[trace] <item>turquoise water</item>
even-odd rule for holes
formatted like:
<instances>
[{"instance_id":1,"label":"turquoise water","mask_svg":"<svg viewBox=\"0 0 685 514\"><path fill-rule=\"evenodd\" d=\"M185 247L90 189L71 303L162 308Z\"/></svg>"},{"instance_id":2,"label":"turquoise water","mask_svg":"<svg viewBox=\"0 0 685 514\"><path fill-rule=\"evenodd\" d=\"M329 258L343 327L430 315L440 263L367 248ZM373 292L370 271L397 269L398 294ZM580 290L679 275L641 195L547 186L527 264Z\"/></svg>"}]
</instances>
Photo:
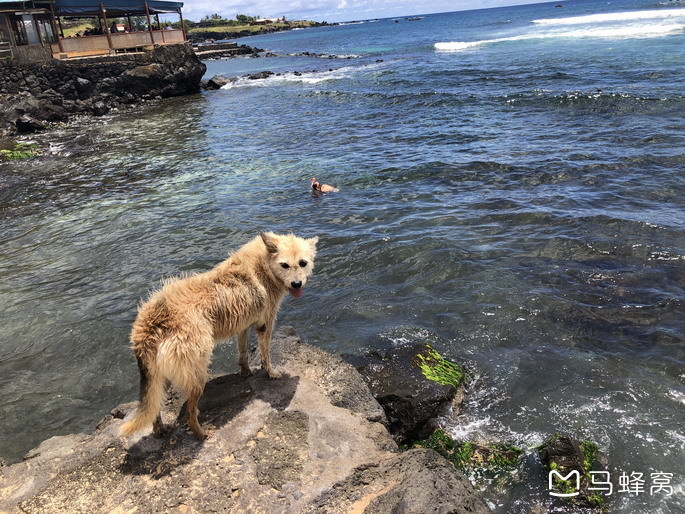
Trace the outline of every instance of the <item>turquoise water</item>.
<instances>
[{"instance_id":1,"label":"turquoise water","mask_svg":"<svg viewBox=\"0 0 685 514\"><path fill-rule=\"evenodd\" d=\"M455 436L487 441L508 440L529 449L557 430L595 441L607 452L616 491L611 498L611 512L681 513L684 505L685 303L685 9L677 3L631 2L568 2L455 13L279 33L239 41L273 51L279 57L209 61L207 77L271 70L282 74L262 81L240 80L227 89L166 101L137 115L112 115L35 138L52 150L35 161L0 165L0 294L4 324L0 330L0 455L11 462L50 435L90 430L113 405L137 398L137 368L126 343L137 303L166 276L208 269L261 229L321 236L316 272L302 299L285 300L278 323L294 325L306 341L336 353L357 353L410 341L428 341L445 354L469 358L480 377L462 415L445 420ZM546 480L528 460L518 473L484 485L485 495L498 512L528 512L534 504L547 504ZM623 471L644 473L647 492L638 496L617 492ZM218 373L237 370L233 345L218 347L212 369ZM672 494L650 493L650 473L672 472ZM314 196L307 187L312 176L341 188L340 193ZM333 59L289 55L307 51L349 57Z\"/></svg>"}]
</instances>

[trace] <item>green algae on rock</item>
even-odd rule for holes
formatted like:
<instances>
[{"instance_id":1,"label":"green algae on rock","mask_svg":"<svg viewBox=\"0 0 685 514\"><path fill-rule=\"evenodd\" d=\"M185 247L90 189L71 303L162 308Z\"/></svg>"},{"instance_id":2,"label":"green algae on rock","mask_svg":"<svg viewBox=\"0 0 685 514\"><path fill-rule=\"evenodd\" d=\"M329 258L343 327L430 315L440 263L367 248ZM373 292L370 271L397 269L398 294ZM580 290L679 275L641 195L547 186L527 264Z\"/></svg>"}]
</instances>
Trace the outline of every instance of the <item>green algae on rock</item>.
<instances>
[{"instance_id":1,"label":"green algae on rock","mask_svg":"<svg viewBox=\"0 0 685 514\"><path fill-rule=\"evenodd\" d=\"M12 149L4 149L0 150L0 161L15 161L28 159L40 154L40 150L38 145L34 143L16 143Z\"/></svg>"},{"instance_id":2,"label":"green algae on rock","mask_svg":"<svg viewBox=\"0 0 685 514\"><path fill-rule=\"evenodd\" d=\"M458 389L465 379L465 373L462 367L458 364L446 359L430 345L426 343L425 350L421 353L417 354L413 362L416 367L418 367L425 378L441 385L451 385Z\"/></svg>"},{"instance_id":3,"label":"green algae on rock","mask_svg":"<svg viewBox=\"0 0 685 514\"><path fill-rule=\"evenodd\" d=\"M510 471L516 468L523 453L523 450L513 445L505 443L497 443L486 445L468 441L464 442L455 441L442 429L436 429L428 438L414 442L406 447L417 447L434 449L460 470L467 471L476 469L497 474L502 471Z\"/></svg>"},{"instance_id":4,"label":"green algae on rock","mask_svg":"<svg viewBox=\"0 0 685 514\"><path fill-rule=\"evenodd\" d=\"M598 445L590 441L578 440L561 434L555 433L540 445L537 449L541 461L549 475L551 493L562 501L572 505L575 512L581 511L590 512L605 512L607 508L607 497L598 493L597 488L589 489L591 485L601 485L592 481L592 473L602 471L606 468L599 451ZM577 470L576 481L572 481L573 472Z\"/></svg>"}]
</instances>

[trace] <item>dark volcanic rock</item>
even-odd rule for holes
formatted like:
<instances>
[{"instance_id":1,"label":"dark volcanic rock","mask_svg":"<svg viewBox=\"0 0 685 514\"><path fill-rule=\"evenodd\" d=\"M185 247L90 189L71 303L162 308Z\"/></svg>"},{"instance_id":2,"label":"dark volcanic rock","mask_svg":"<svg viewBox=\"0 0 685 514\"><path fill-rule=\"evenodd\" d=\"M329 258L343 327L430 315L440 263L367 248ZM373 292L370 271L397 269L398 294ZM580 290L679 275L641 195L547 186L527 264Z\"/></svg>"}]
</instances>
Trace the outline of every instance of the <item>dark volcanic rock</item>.
<instances>
[{"instance_id":1,"label":"dark volcanic rock","mask_svg":"<svg viewBox=\"0 0 685 514\"><path fill-rule=\"evenodd\" d=\"M605 512L606 497L596 493L596 490L589 490L588 478L591 471L605 471L607 467L607 462L605 457L599 453L597 445L588 441L581 441L565 435L555 434L540 446L538 450L539 457L547 472L556 471L559 475L552 476L555 492L565 494L577 494L566 498L557 498L558 507L554 512L583 513ZM575 476L570 474L575 471L579 472ZM562 477L569 477L568 480L561 480ZM600 475L600 481L604 478Z\"/></svg>"},{"instance_id":2,"label":"dark volcanic rock","mask_svg":"<svg viewBox=\"0 0 685 514\"><path fill-rule=\"evenodd\" d=\"M580 446L580 442L567 436L560 436L552 439L548 445L543 445L539 453L541 461L547 468L553 462L566 469L573 469L582 470L584 458L583 453Z\"/></svg>"},{"instance_id":3,"label":"dark volcanic rock","mask_svg":"<svg viewBox=\"0 0 685 514\"><path fill-rule=\"evenodd\" d=\"M416 356L426 351L426 345L419 344L391 349L383 356L377 353L364 357L348 357L349 361L354 365L364 378L372 394L383 408L388 419L388 428L398 442L417 439L430 433L435 427L430 422L454 404L459 389L452 385L442 385L426 378L416 364Z\"/></svg>"},{"instance_id":4,"label":"dark volcanic rock","mask_svg":"<svg viewBox=\"0 0 685 514\"><path fill-rule=\"evenodd\" d=\"M65 121L71 113L86 113L101 115L122 104L132 104L147 99L171 97L198 92L206 67L193 52L190 43L159 46L148 52L107 57L83 61L78 59L65 61L52 60L42 63L17 63L0 61L0 136L21 132L30 132L47 128L50 122Z\"/></svg>"},{"instance_id":5,"label":"dark volcanic rock","mask_svg":"<svg viewBox=\"0 0 685 514\"><path fill-rule=\"evenodd\" d=\"M10 131L21 133L29 133L44 129L50 122L63 121L67 119L67 113L61 105L54 104L51 100L38 98L28 93L21 93L11 98L6 102L1 102L2 107L0 110L0 135L2 135L2 129L3 125L10 128Z\"/></svg>"},{"instance_id":6,"label":"dark volcanic rock","mask_svg":"<svg viewBox=\"0 0 685 514\"><path fill-rule=\"evenodd\" d=\"M237 81L237 77L228 77L220 75L216 75L210 79L205 83L204 88L210 90L214 90L219 89L229 83Z\"/></svg>"},{"instance_id":7,"label":"dark volcanic rock","mask_svg":"<svg viewBox=\"0 0 685 514\"><path fill-rule=\"evenodd\" d=\"M263 72L254 73L247 76L248 79L253 80L265 79L275 74L271 71L261 71Z\"/></svg>"}]
</instances>

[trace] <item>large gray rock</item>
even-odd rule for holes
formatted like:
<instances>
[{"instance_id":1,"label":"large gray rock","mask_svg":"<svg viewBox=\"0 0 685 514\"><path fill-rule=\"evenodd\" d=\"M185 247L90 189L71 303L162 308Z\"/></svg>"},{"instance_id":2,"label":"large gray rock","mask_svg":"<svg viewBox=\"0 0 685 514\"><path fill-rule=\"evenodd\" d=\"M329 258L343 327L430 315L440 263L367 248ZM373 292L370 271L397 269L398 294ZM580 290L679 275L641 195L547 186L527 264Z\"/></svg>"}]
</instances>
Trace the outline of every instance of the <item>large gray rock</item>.
<instances>
[{"instance_id":1,"label":"large gray rock","mask_svg":"<svg viewBox=\"0 0 685 514\"><path fill-rule=\"evenodd\" d=\"M400 453L384 425L373 420L382 419L382 412L354 368L331 355L300 341L291 329L275 334L272 346L273 363L284 373L281 379L271 380L261 371L246 379L236 374L217 377L208 383L200 405L200 420L212 436L203 442L188 433L181 420L184 408L176 400L164 407L163 418L173 428L168 438L158 439L147 433L121 440L116 435L124 417L130 414L136 403L122 405L113 410L91 435L82 434L52 438L28 454L25 461L0 469L0 512L211 512L312 512L320 510L332 512L353 508L360 512L488 512L466 478L433 451L417 450Z\"/></svg>"}]
</instances>

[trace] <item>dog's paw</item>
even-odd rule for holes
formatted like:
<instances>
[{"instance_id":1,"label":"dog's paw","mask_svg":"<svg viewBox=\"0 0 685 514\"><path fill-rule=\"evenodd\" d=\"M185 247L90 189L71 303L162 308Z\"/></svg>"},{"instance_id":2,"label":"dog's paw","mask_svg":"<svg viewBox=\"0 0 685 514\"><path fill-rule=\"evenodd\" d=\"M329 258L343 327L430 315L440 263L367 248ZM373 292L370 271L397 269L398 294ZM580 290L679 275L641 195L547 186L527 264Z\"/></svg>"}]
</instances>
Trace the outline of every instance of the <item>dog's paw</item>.
<instances>
[{"instance_id":1,"label":"dog's paw","mask_svg":"<svg viewBox=\"0 0 685 514\"><path fill-rule=\"evenodd\" d=\"M274 379L278 379L282 377L282 373L274 370L275 369L268 369L270 370L266 370L269 377L269 378Z\"/></svg>"},{"instance_id":2,"label":"dog's paw","mask_svg":"<svg viewBox=\"0 0 685 514\"><path fill-rule=\"evenodd\" d=\"M212 433L212 431L200 428L198 429L189 428L188 432L193 434L195 436L198 441L203 441L210 437Z\"/></svg>"},{"instance_id":3,"label":"dog's paw","mask_svg":"<svg viewBox=\"0 0 685 514\"><path fill-rule=\"evenodd\" d=\"M240 373L240 375L244 377L248 377L252 375L253 373L253 371L248 367L244 368L241 368Z\"/></svg>"},{"instance_id":4,"label":"dog's paw","mask_svg":"<svg viewBox=\"0 0 685 514\"><path fill-rule=\"evenodd\" d=\"M157 426L153 428L153 433L155 437L160 438L164 438L169 437L173 430L173 427L169 425L160 425L162 426Z\"/></svg>"}]
</instances>

